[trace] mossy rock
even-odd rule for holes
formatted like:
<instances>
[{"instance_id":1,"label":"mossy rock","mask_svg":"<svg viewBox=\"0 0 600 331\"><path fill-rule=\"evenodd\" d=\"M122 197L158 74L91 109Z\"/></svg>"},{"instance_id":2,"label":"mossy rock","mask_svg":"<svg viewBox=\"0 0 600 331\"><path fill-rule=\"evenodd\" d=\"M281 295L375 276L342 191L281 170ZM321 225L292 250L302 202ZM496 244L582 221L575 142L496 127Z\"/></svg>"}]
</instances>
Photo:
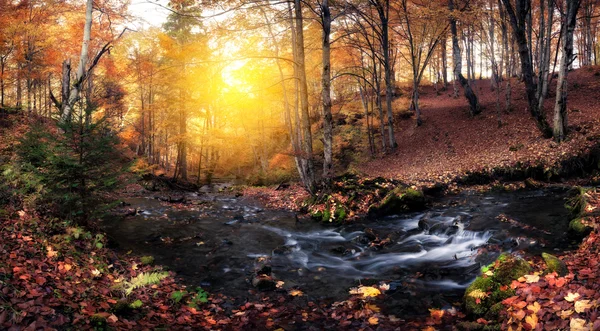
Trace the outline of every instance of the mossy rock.
<instances>
[{"instance_id":1,"label":"mossy rock","mask_svg":"<svg viewBox=\"0 0 600 331\"><path fill-rule=\"evenodd\" d=\"M493 274L479 276L466 290L463 299L467 313L473 316L479 317L489 314L495 315L500 307L496 305L505 299L514 295L515 291L508 286L512 281L521 277L531 272L531 267L528 262L521 258L508 254L503 254L498 257L496 261L483 269Z\"/></svg>"},{"instance_id":2,"label":"mossy rock","mask_svg":"<svg viewBox=\"0 0 600 331\"><path fill-rule=\"evenodd\" d=\"M548 273L556 272L560 277L566 276L569 272L569 271L565 263L561 260L555 256L547 253L542 253L542 258L543 258L545 262L547 267L546 269Z\"/></svg>"},{"instance_id":3,"label":"mossy rock","mask_svg":"<svg viewBox=\"0 0 600 331\"><path fill-rule=\"evenodd\" d=\"M106 330L107 328L107 322L106 318L98 314L95 314L90 317L90 324L94 329L95 330Z\"/></svg>"},{"instance_id":4,"label":"mossy rock","mask_svg":"<svg viewBox=\"0 0 600 331\"><path fill-rule=\"evenodd\" d=\"M118 316L125 316L130 314L132 310L129 303L127 300L119 300L111 309L114 314Z\"/></svg>"},{"instance_id":5,"label":"mossy rock","mask_svg":"<svg viewBox=\"0 0 600 331\"><path fill-rule=\"evenodd\" d=\"M410 188L397 187L386 195L380 203L371 205L368 212L369 216L382 216L400 213L423 210L425 207L426 200L422 191L417 190Z\"/></svg>"},{"instance_id":6,"label":"mossy rock","mask_svg":"<svg viewBox=\"0 0 600 331\"><path fill-rule=\"evenodd\" d=\"M485 320L496 320L500 317L500 313L506 309L503 303L501 302L497 302L497 303L491 306L484 316Z\"/></svg>"},{"instance_id":7,"label":"mossy rock","mask_svg":"<svg viewBox=\"0 0 600 331\"><path fill-rule=\"evenodd\" d=\"M142 265L153 265L154 263L154 257L152 256L144 256L140 258L140 261Z\"/></svg>"},{"instance_id":8,"label":"mossy rock","mask_svg":"<svg viewBox=\"0 0 600 331\"><path fill-rule=\"evenodd\" d=\"M490 308L495 303L491 299L490 293L498 290L500 285L493 281L492 278L484 275L476 278L476 280L465 290L464 301L467 313L476 316L483 316Z\"/></svg>"},{"instance_id":9,"label":"mossy rock","mask_svg":"<svg viewBox=\"0 0 600 331\"><path fill-rule=\"evenodd\" d=\"M592 228L587 225L583 223L583 218L577 218L572 220L569 224L569 231L576 236L580 237L584 237L588 235L591 232Z\"/></svg>"},{"instance_id":10,"label":"mossy rock","mask_svg":"<svg viewBox=\"0 0 600 331\"><path fill-rule=\"evenodd\" d=\"M519 257L508 254L501 254L499 258L496 261L494 267L494 272L493 276L494 281L502 285L509 285L512 281L517 279L525 275L530 273L532 269L528 262L523 259Z\"/></svg>"}]
</instances>

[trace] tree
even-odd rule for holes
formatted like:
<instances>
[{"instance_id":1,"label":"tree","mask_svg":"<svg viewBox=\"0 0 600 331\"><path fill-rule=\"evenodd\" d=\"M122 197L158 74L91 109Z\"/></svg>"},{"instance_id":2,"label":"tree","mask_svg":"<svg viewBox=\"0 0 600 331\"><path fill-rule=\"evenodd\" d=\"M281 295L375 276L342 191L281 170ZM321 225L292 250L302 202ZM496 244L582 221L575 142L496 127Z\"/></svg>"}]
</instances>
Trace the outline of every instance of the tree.
<instances>
[{"instance_id":1,"label":"tree","mask_svg":"<svg viewBox=\"0 0 600 331\"><path fill-rule=\"evenodd\" d=\"M470 108L470 114L473 116L480 113L481 111L477 96L472 89L468 81L462 74L462 62L461 51L458 38L456 12L455 11L454 0L448 0L448 7L450 11L450 28L452 37L453 63L453 70L455 81L459 82L463 88L465 97L468 100Z\"/></svg>"},{"instance_id":2,"label":"tree","mask_svg":"<svg viewBox=\"0 0 600 331\"><path fill-rule=\"evenodd\" d=\"M531 41L527 36L527 22L530 17L531 5L530 0L516 0L514 8L510 0L502 0L507 16L508 16L517 45L521 64L521 72L522 78L525 84L527 97L530 113L535 120L538 128L546 138L552 137L552 131L546 119L544 111L539 106L539 101L537 97L537 90L538 86L534 80L534 72L532 60L532 52L530 46Z\"/></svg>"},{"instance_id":3,"label":"tree","mask_svg":"<svg viewBox=\"0 0 600 331\"><path fill-rule=\"evenodd\" d=\"M419 87L424 74L439 43L443 41L446 34L449 24L443 20L439 20L439 18L445 16L446 12L434 2L423 2L410 3L406 0L401 0L398 15L402 20L399 26L401 37L406 40L409 52L409 56L404 57L411 66L413 87L411 106L415 109L417 127L422 124L421 114L419 104Z\"/></svg>"},{"instance_id":4,"label":"tree","mask_svg":"<svg viewBox=\"0 0 600 331\"><path fill-rule=\"evenodd\" d=\"M563 34L561 48L561 55L555 105L554 110L554 117L553 136L556 141L563 141L567 132L568 119L567 104L568 74L568 70L573 60L573 35L576 23L577 14L581 1L579 0L568 0L566 4L565 16L563 22L562 32Z\"/></svg>"}]
</instances>

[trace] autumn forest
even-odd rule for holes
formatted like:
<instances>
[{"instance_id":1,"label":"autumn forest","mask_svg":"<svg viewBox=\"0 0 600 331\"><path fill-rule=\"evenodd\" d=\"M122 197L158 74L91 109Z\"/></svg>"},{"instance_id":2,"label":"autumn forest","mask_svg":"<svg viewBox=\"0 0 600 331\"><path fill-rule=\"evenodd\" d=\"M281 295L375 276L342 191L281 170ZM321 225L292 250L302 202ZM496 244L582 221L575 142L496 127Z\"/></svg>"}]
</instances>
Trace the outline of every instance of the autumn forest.
<instances>
[{"instance_id":1,"label":"autumn forest","mask_svg":"<svg viewBox=\"0 0 600 331\"><path fill-rule=\"evenodd\" d=\"M600 2L595 0L218 0L0 0L0 330L321 330L598 330L600 304L598 215L600 172L600 51L599 36Z\"/></svg>"}]
</instances>

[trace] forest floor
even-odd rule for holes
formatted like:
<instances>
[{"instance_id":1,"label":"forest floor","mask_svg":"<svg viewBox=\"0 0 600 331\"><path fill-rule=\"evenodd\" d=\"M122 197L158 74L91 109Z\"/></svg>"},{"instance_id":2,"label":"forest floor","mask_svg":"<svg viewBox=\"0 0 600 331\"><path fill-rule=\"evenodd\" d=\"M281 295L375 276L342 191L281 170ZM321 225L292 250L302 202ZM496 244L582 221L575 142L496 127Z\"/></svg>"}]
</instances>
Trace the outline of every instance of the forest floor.
<instances>
[{"instance_id":1,"label":"forest floor","mask_svg":"<svg viewBox=\"0 0 600 331\"><path fill-rule=\"evenodd\" d=\"M567 140L561 143L543 138L527 108L524 85L513 78L510 111L505 111L504 81L500 95L500 115L496 109L496 92L491 89L490 80L476 80L476 89L483 112L479 115L470 118L467 103L461 93L457 99L453 97L452 85L438 94L431 85L422 88L420 102L423 124L417 128L415 118L396 119L396 139L398 146L393 152L377 156L365 162L358 162L350 166L364 179L380 177L417 187L429 187L441 183L451 191L457 191L464 187L485 190L499 183L509 189L525 188L524 180L531 176L538 180L540 185L549 182L572 184L588 184L597 178L588 176L576 177L583 174L582 164L593 160L589 156L600 143L600 108L598 102L600 95L600 67L586 67L569 73L568 117L569 129ZM245 189L244 193L257 198L270 207L298 210L308 195L302 186L296 184L285 190L277 190L267 187L252 187ZM555 90L553 85L545 102L546 117L551 123L555 98ZM358 215L367 213L368 204L363 204L361 209L353 211ZM400 99L395 103L408 104L407 100ZM502 178L498 174L514 174ZM503 125L497 125L500 116Z\"/></svg>"},{"instance_id":2,"label":"forest floor","mask_svg":"<svg viewBox=\"0 0 600 331\"><path fill-rule=\"evenodd\" d=\"M506 112L504 89L499 94L501 110L498 115L496 107L496 92L491 90L490 80L475 80L476 90L483 110L481 114L474 117L469 116L467 103L462 94L457 98L453 98L452 86L438 95L432 87L425 87L421 93L420 104L422 111L423 126L416 127L414 118L397 121L396 136L398 147L394 152L357 166L368 177L381 177L398 179L412 185L424 184L434 182L450 182L467 173L487 171L500 167L513 167L518 164L541 165L546 168L556 167L569 157L583 154L600 141L600 109L598 105L600 86L600 67L590 67L569 72L568 112L569 130L567 141L559 144L550 139L543 138L528 110L523 84L512 79L512 97L510 111ZM549 89L549 94L545 101L546 118L552 121L555 98L554 86ZM500 118L503 126L497 125Z\"/></svg>"},{"instance_id":3,"label":"forest floor","mask_svg":"<svg viewBox=\"0 0 600 331\"><path fill-rule=\"evenodd\" d=\"M406 321L396 316L388 315L377 306L385 297L385 288L363 286L346 300L332 304L311 301L299 293L275 291L254 302L232 307L233 300L218 293L207 294L181 285L172 273L153 285L134 287L129 295L123 291L143 275L164 273L163 269L128 254L120 254L108 248L101 233L67 224L10 202L0 208L0 329L13 330L127 329L172 330L197 329L232 330L320 330L325 329L388 330L483 329L489 322L482 318L471 322L458 309L432 310L430 316L417 321ZM595 108L600 84L600 68L573 71L570 76L569 111L571 131L567 142L558 144L541 137L525 108L522 87L513 85L513 111L501 114L504 125L498 129L494 93L480 93L484 114L469 119L464 100L451 98L447 92L438 96L430 88L425 88L422 100L424 126L416 128L412 119L398 123L398 150L359 167L365 177L383 177L401 180L411 185L428 185L437 182L456 186L456 178L466 174L502 166L512 166L519 162L552 166L571 156L583 154L595 145L600 135L600 110ZM584 220L596 229L585 238L579 249L560 256L570 270L564 278L554 274L542 275L543 263L539 258L529 261L537 273L513 282L514 296L504 300L505 309L501 315L502 328L549 330L563 329L580 330L599 330L600 283L598 217L591 214ZM0 114L0 163L6 164L14 158L16 140L29 128L24 116ZM269 207L297 209L298 203L308 197L300 186L293 185L288 189L250 188L243 193L259 198ZM600 194L589 191L587 210L592 211L600 207ZM478 82L479 91L489 91L484 81ZM550 110L553 98L551 93L546 106Z\"/></svg>"}]
</instances>

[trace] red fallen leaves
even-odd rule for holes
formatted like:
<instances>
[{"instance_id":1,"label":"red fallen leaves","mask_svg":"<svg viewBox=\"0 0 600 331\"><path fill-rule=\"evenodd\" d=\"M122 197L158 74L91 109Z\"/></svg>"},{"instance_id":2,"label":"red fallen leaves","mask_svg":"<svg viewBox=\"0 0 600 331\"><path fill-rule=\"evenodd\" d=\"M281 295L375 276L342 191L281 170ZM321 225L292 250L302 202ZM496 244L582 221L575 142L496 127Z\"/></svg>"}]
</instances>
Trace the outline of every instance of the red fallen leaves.
<instances>
[{"instance_id":1,"label":"red fallen leaves","mask_svg":"<svg viewBox=\"0 0 600 331\"><path fill-rule=\"evenodd\" d=\"M513 281L511 287L516 290L516 295L506 299L502 302L506 307L506 311L503 317L503 329L515 330L521 328L528 330L532 329L547 330L563 329L580 330L600 330L600 320L598 316L598 309L600 305L600 283L595 281L600 275L600 269L591 266L597 266L600 258L600 236L596 229L586 238L577 251L566 253L562 259L567 265L571 273L563 277L559 277L555 272L539 278L537 282L528 283L525 278L519 281ZM543 269L542 262L538 261L537 268ZM596 228L598 223L595 219Z\"/></svg>"},{"instance_id":2,"label":"red fallen leaves","mask_svg":"<svg viewBox=\"0 0 600 331\"><path fill-rule=\"evenodd\" d=\"M597 105L598 89L591 82L597 81L593 71L578 69L569 74L569 82L580 84L579 89L569 89L569 108L581 111L569 113L569 125L576 129L570 131L568 141L557 144L548 139L543 139L527 109L523 84L513 80L513 97L512 104L515 110L502 115L503 126L498 128L495 112L495 92L491 92L489 80L478 81L478 97L482 107L486 109L482 114L469 119L466 101L462 98L455 99L447 94L438 95L431 87L424 87L424 94L420 97L423 104L422 113L424 124L418 127L414 126L414 120L396 121L396 139L398 146L394 152L358 166L360 170L370 177L396 178L412 185L420 185L435 182L451 182L456 177L467 173L514 165L518 163L534 165L541 164L545 167L554 167L563 160L588 150L600 132L600 109ZM553 99L548 98L545 108L550 116Z\"/></svg>"}]
</instances>

